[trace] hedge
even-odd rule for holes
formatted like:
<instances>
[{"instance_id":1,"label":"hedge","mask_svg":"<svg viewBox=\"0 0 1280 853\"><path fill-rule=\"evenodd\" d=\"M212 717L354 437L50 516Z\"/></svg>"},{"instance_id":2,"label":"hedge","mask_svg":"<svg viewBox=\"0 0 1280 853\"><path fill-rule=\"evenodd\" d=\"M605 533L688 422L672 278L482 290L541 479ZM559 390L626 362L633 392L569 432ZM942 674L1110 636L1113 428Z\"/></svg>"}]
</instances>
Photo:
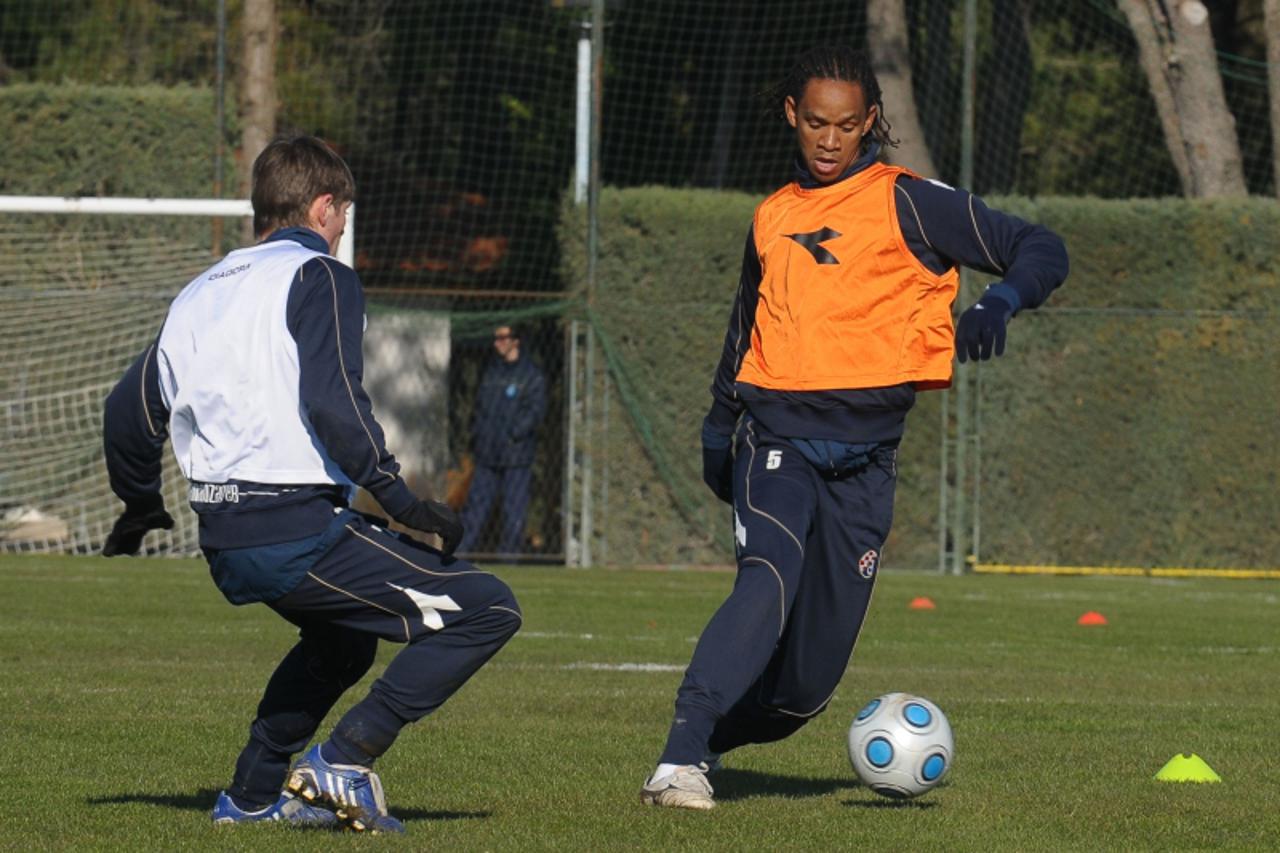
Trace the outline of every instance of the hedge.
<instances>
[{"instance_id":1,"label":"hedge","mask_svg":"<svg viewBox=\"0 0 1280 853\"><path fill-rule=\"evenodd\" d=\"M0 150L0 193L12 195L113 196L206 198L213 194L214 158L217 135L214 94L209 89L190 87L17 84L0 87L0 136L6 143ZM234 179L229 168L224 179Z\"/></svg>"},{"instance_id":2,"label":"hedge","mask_svg":"<svg viewBox=\"0 0 1280 853\"><path fill-rule=\"evenodd\" d=\"M980 558L987 563L1238 567L1280 564L1280 533L1274 524L1280 455L1274 432L1280 417L1280 359L1271 325L1280 311L1280 263L1275 252L1280 210L1274 201L991 199L1001 209L1048 225L1064 237L1071 255L1072 274L1046 307L1013 320L1006 357L980 367ZM700 483L698 435L734 295L746 231L757 196L701 190L639 188L603 191L600 206L598 272L591 312L619 394L602 444L611 498L604 520L610 558L623 563L731 562L728 513ZM911 414L901 456L895 530L886 548L886 564L922 568L937 566L940 432L939 394L926 393ZM566 207L561 226L566 278L585 294L585 227L582 208Z\"/></svg>"}]
</instances>

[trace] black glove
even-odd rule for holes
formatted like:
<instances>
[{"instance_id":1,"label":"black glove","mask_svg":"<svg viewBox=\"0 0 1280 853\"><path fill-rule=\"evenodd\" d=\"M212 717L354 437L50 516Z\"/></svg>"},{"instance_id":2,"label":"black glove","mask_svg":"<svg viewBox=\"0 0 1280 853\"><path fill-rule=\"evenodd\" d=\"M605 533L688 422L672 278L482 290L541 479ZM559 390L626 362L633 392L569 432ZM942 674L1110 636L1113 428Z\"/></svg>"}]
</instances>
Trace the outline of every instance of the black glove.
<instances>
[{"instance_id":1,"label":"black glove","mask_svg":"<svg viewBox=\"0 0 1280 853\"><path fill-rule=\"evenodd\" d=\"M397 517L397 521L413 529L424 532L438 534L442 541L441 551L446 556L452 555L463 535L464 528L457 514L446 503L430 500L421 500Z\"/></svg>"},{"instance_id":2,"label":"black glove","mask_svg":"<svg viewBox=\"0 0 1280 853\"><path fill-rule=\"evenodd\" d=\"M155 529L173 529L175 520L165 510L163 499L157 495L155 500L142 503L126 504L126 508L115 523L102 548L102 556L134 555L138 552L143 538L148 531Z\"/></svg>"},{"instance_id":3,"label":"black glove","mask_svg":"<svg viewBox=\"0 0 1280 853\"><path fill-rule=\"evenodd\" d=\"M993 353L997 356L1003 355L1006 339L1006 326L1013 313L1013 307L1004 299L988 292L976 303L962 313L956 328L955 341L958 360L963 364L967 359L988 360Z\"/></svg>"},{"instance_id":4,"label":"black glove","mask_svg":"<svg viewBox=\"0 0 1280 853\"><path fill-rule=\"evenodd\" d=\"M724 502L733 503L733 457L731 436L717 432L704 423L702 433L703 479L717 497Z\"/></svg>"}]
</instances>

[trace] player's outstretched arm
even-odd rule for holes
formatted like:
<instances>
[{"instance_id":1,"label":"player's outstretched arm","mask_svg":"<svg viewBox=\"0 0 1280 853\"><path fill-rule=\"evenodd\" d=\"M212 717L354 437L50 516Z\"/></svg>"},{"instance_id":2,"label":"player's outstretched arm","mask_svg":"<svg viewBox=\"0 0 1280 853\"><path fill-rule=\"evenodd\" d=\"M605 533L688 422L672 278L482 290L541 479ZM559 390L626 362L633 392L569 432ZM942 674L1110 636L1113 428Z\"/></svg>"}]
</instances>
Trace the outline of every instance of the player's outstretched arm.
<instances>
[{"instance_id":1,"label":"player's outstretched arm","mask_svg":"<svg viewBox=\"0 0 1280 853\"><path fill-rule=\"evenodd\" d=\"M125 510L117 520L103 547L104 556L137 554L146 531L154 529L172 529L174 521L165 510L161 489L162 453L168 430L169 411L160 388L156 346L153 342L135 361L107 397L104 406L103 436L105 461L112 490L125 504Z\"/></svg>"},{"instance_id":2,"label":"player's outstretched arm","mask_svg":"<svg viewBox=\"0 0 1280 853\"><path fill-rule=\"evenodd\" d=\"M743 407L733 384L750 344L762 273L754 238L753 226L747 233L739 283L732 307L719 361L711 387L713 402L705 422L711 430L726 435L732 435Z\"/></svg>"},{"instance_id":3,"label":"player's outstretched arm","mask_svg":"<svg viewBox=\"0 0 1280 853\"><path fill-rule=\"evenodd\" d=\"M288 297L287 325L298 347L301 404L327 454L351 481L366 489L390 516L409 528L441 536L443 553L450 555L462 536L462 526L456 515L442 502L418 499L400 476L400 465L385 445L384 432L373 415L371 402L362 385L363 366L362 345L364 318L364 298L357 275L348 268L325 259L315 259L305 264Z\"/></svg>"},{"instance_id":4,"label":"player's outstretched arm","mask_svg":"<svg viewBox=\"0 0 1280 853\"><path fill-rule=\"evenodd\" d=\"M962 313L956 329L956 350L959 361L984 360L1004 353L1008 321L1022 310L1038 308L1065 279L1070 268L1063 240L1050 229L988 207L977 196L935 181L902 178L896 186L899 220L907 245L924 265L937 273L958 265L1002 276L1002 280L991 285L981 298Z\"/></svg>"},{"instance_id":5,"label":"player's outstretched arm","mask_svg":"<svg viewBox=\"0 0 1280 853\"><path fill-rule=\"evenodd\" d=\"M733 466L732 437L716 431L705 419L701 437L703 465L703 480L719 499L727 503L733 503Z\"/></svg>"},{"instance_id":6,"label":"player's outstretched arm","mask_svg":"<svg viewBox=\"0 0 1280 853\"><path fill-rule=\"evenodd\" d=\"M701 437L703 480L720 500L733 503L733 463L732 436L743 407L733 384L750 342L762 273L754 238L754 229L750 228L747 234L739 283L731 311L720 360L711 386L712 404L703 422Z\"/></svg>"}]
</instances>

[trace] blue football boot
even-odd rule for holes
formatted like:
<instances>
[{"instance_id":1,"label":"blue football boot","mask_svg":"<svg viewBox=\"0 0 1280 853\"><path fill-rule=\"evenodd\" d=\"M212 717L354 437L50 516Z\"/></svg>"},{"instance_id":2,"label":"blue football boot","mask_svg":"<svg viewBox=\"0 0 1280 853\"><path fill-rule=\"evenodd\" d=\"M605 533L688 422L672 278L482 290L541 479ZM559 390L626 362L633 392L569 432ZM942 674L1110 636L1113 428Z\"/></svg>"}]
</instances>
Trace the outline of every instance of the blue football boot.
<instances>
[{"instance_id":1,"label":"blue football boot","mask_svg":"<svg viewBox=\"0 0 1280 853\"><path fill-rule=\"evenodd\" d=\"M341 823L353 831L375 833L403 833L405 828L401 822L388 814L381 782L377 774L368 768L357 765L332 764L323 758L319 743L310 749L296 764L286 783L286 790L309 803L332 809Z\"/></svg>"},{"instance_id":2,"label":"blue football boot","mask_svg":"<svg viewBox=\"0 0 1280 853\"><path fill-rule=\"evenodd\" d=\"M255 811L245 811L237 806L226 791L221 791L212 812L212 820L215 825L224 825L270 821L286 822L293 825L336 828L340 826L337 816L330 810L305 802L289 793L282 793L276 803Z\"/></svg>"}]
</instances>

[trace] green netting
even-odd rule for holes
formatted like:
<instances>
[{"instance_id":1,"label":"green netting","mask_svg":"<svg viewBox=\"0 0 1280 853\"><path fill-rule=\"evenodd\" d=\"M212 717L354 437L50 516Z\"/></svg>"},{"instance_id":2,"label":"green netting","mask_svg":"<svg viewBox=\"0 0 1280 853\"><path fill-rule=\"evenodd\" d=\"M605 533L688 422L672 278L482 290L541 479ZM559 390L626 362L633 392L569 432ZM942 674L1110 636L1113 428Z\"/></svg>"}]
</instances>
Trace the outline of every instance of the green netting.
<instances>
[{"instance_id":1,"label":"green netting","mask_svg":"<svg viewBox=\"0 0 1280 853\"><path fill-rule=\"evenodd\" d=\"M551 378L551 407L543 425L527 539L538 556L612 562L728 562L728 513L700 484L697 437L754 202L790 176L792 135L758 98L800 51L824 40L864 45L877 36L863 4L816 0L803 8L769 2L434 2L275 0L275 129L321 134L349 159L357 179L356 266L368 288L372 341L370 376L426 491L464 494L472 398L498 323L523 323L529 350ZM1275 316L1272 212L1264 201L1231 210L1160 201L1183 192L1128 22L1109 0L976 0L973 151L964 150L965 0L901 2L921 137L939 179L973 175L970 188L1063 230L1073 254L1073 279L1044 313L1016 321L1010 359L983 370L971 423L958 438L957 396L924 395L908 426L889 563L932 568L941 548L969 547L940 535L940 513L958 511L982 561L1234 565L1277 562L1274 534L1261 509L1273 502L1276 459L1264 436L1275 420L1275 351L1266 331ZM0 194L245 195L248 0L15 0L0 5ZM0 354L11 367L0 400L5 420L0 512L51 514L74 533L34 544L92 549L112 510L94 443L103 386L154 333L152 317L215 246L220 252L248 239L240 223L190 219L145 224L6 216ZM1219 68L1250 193L1275 193L1261 3L1209 4ZM598 252L588 284L588 204L575 205L578 56L596 11L601 12ZM32 471L38 434L74 475ZM954 481L959 449L979 473L976 484ZM1089 199L1151 199L1144 207L1089 207ZM884 105L899 134L906 103ZM156 303L138 317L123 292Z\"/></svg>"},{"instance_id":2,"label":"green netting","mask_svg":"<svg viewBox=\"0 0 1280 853\"><path fill-rule=\"evenodd\" d=\"M1280 355L1272 327L1280 307L1280 261L1271 252L1269 236L1280 230L1280 208L1266 200L1223 202L994 199L1009 211L1047 223L1064 236L1072 252L1073 274L1048 307L1013 321L1007 357L960 374L979 372L976 424L967 437L978 476L976 498L963 523L976 531L976 554L987 563L1146 566L1257 567L1275 564L1280 538L1274 524L1280 453L1268 436L1280 416ZM745 224L757 198L711 191L644 188L603 194L598 274L610 285L598 292L590 315L605 350L609 375L619 391L598 451L615 495L605 527L609 553L622 561L694 562L731 560L727 511L700 482L698 435L734 292ZM885 550L892 564L926 568L937 565L942 395L929 392L911 414L899 462L900 482L893 536ZM574 237L577 212L566 214L566 257L572 277L585 249Z\"/></svg>"}]
</instances>

